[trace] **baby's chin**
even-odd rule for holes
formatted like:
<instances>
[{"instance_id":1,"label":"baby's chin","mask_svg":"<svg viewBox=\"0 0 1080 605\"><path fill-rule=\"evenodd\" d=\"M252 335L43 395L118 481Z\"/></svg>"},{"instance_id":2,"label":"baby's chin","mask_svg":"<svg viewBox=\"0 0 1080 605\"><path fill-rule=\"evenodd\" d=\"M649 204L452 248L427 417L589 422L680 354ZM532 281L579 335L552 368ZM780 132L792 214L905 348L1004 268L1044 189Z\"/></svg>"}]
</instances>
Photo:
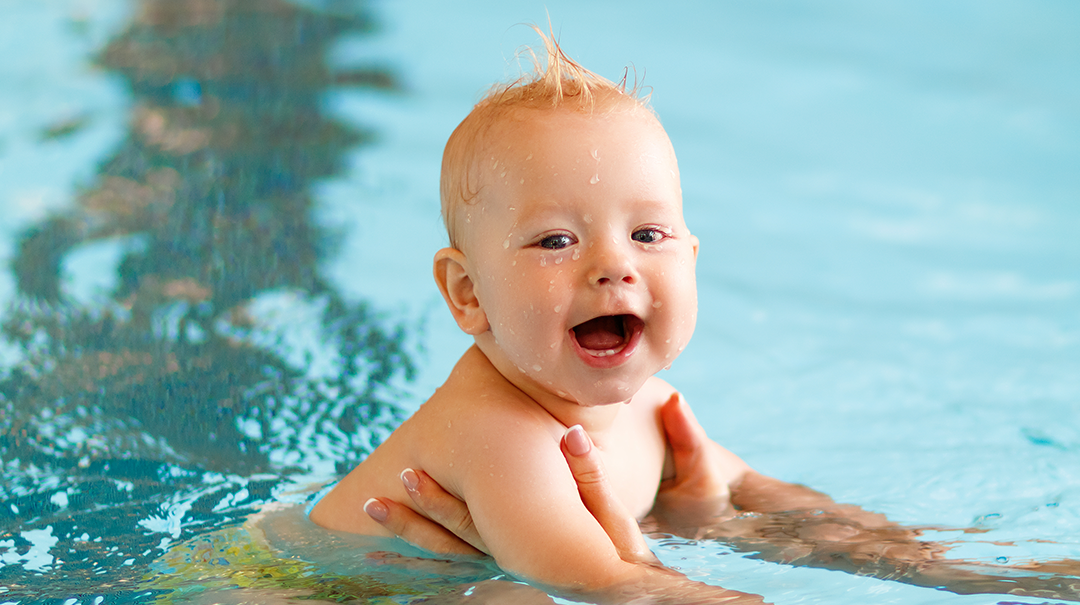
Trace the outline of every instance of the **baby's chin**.
<instances>
[{"instance_id":1,"label":"baby's chin","mask_svg":"<svg viewBox=\"0 0 1080 605\"><path fill-rule=\"evenodd\" d=\"M583 407L595 407L608 405L628 403L641 389L648 377L647 376L639 381L629 382L622 382L608 385L602 384L584 388L576 388L568 387L565 391L558 388L558 385L549 388L549 392L567 401Z\"/></svg>"},{"instance_id":2,"label":"baby's chin","mask_svg":"<svg viewBox=\"0 0 1080 605\"><path fill-rule=\"evenodd\" d=\"M590 383L574 382L569 381L549 383L541 377L533 378L536 384L554 396L583 407L593 407L617 404L629 403L653 376L670 365L654 359L640 359L618 369L612 370L606 378L602 376Z\"/></svg>"}]
</instances>

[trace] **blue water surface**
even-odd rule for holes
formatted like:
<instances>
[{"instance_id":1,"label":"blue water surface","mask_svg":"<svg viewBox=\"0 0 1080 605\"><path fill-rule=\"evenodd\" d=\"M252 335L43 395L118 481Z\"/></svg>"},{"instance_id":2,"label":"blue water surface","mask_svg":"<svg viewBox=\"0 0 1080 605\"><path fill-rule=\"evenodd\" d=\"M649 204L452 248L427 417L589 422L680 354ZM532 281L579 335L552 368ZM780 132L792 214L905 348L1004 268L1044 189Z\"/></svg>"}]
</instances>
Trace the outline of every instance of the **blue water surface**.
<instances>
[{"instance_id":1,"label":"blue water surface","mask_svg":"<svg viewBox=\"0 0 1080 605\"><path fill-rule=\"evenodd\" d=\"M1080 557L1080 112L1080 5L1070 2L608 2L371 2L215 0L14 0L0 6L0 323L0 603L180 601L231 574L228 567L177 568L177 548L234 542L241 525L269 503L294 502L353 465L441 382L468 343L445 311L430 278L431 255L446 242L438 216L438 169L445 138L488 86L517 74L516 51L536 37L523 23L550 23L568 53L601 75L642 79L679 155L687 219L702 243L698 269L701 311L694 341L664 377L682 390L711 436L764 473L806 484L954 544L950 557L995 563ZM661 559L697 579L763 595L774 603L1043 603L1047 598L955 594L891 581L758 560L726 543L656 539ZM293 575L360 576L347 546ZM346 582L324 594L377 594ZM173 583L150 580L163 569L173 569ZM471 568L462 577L496 573Z\"/></svg>"}]
</instances>

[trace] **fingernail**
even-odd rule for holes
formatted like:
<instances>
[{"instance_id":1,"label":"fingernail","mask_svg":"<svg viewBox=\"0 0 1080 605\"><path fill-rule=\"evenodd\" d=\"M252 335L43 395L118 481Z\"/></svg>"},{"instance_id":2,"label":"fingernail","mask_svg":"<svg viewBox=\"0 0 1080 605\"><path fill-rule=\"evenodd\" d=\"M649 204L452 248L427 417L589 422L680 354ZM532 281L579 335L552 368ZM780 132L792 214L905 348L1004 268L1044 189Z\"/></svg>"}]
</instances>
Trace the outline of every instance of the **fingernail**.
<instances>
[{"instance_id":1,"label":"fingernail","mask_svg":"<svg viewBox=\"0 0 1080 605\"><path fill-rule=\"evenodd\" d=\"M406 468L401 472L400 477L407 490L413 491L418 487L419 478L415 471L409 468Z\"/></svg>"},{"instance_id":2,"label":"fingernail","mask_svg":"<svg viewBox=\"0 0 1080 605\"><path fill-rule=\"evenodd\" d=\"M379 522L385 521L388 515L388 511L387 507L375 498L371 498L364 503L363 509L370 517Z\"/></svg>"},{"instance_id":3,"label":"fingernail","mask_svg":"<svg viewBox=\"0 0 1080 605\"><path fill-rule=\"evenodd\" d=\"M574 425L567 430L565 436L565 440L568 452L574 456L582 456L588 453L591 448L591 443L584 429L579 425Z\"/></svg>"}]
</instances>

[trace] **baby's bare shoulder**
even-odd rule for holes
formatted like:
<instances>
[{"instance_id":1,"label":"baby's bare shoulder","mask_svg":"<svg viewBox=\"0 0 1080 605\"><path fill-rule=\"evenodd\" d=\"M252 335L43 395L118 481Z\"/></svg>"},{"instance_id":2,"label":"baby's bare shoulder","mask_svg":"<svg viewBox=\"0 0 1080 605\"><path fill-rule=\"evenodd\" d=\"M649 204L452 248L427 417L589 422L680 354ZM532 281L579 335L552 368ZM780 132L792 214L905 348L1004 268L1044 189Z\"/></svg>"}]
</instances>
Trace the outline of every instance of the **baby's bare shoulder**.
<instances>
[{"instance_id":1,"label":"baby's bare shoulder","mask_svg":"<svg viewBox=\"0 0 1080 605\"><path fill-rule=\"evenodd\" d=\"M450 452L461 453L478 447L490 449L497 443L514 441L532 436L548 439L553 435L561 436L561 427L531 399L504 379L462 376L458 367L447 382L434 393L398 431L418 447L430 451L445 453Z\"/></svg>"}]
</instances>

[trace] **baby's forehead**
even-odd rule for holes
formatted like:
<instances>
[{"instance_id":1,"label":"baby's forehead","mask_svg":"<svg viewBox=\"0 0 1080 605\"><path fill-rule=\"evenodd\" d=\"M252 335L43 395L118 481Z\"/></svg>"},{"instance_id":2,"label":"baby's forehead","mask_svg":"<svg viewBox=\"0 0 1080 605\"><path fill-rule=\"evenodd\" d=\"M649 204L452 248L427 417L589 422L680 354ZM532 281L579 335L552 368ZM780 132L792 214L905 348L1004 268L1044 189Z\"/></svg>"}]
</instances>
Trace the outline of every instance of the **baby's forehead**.
<instances>
[{"instance_id":1,"label":"baby's forehead","mask_svg":"<svg viewBox=\"0 0 1080 605\"><path fill-rule=\"evenodd\" d=\"M582 109L555 107L536 108L532 107L519 107L500 112L490 117L481 137L481 146L496 150L503 146L510 146L522 137L531 134L555 131L573 131L585 124L604 124L616 129L630 123L647 123L658 127L663 130L654 114L646 108L636 103L628 103L592 111Z\"/></svg>"},{"instance_id":2,"label":"baby's forehead","mask_svg":"<svg viewBox=\"0 0 1080 605\"><path fill-rule=\"evenodd\" d=\"M652 112L640 105L602 112L588 112L558 109L517 109L510 113L492 120L477 135L465 169L475 183L487 183L504 178L506 171L542 159L565 158L577 142L590 141L598 145L614 143L628 136L636 136L627 132L639 132L642 124L654 130L662 147L671 148L671 143L663 127Z\"/></svg>"}]
</instances>

